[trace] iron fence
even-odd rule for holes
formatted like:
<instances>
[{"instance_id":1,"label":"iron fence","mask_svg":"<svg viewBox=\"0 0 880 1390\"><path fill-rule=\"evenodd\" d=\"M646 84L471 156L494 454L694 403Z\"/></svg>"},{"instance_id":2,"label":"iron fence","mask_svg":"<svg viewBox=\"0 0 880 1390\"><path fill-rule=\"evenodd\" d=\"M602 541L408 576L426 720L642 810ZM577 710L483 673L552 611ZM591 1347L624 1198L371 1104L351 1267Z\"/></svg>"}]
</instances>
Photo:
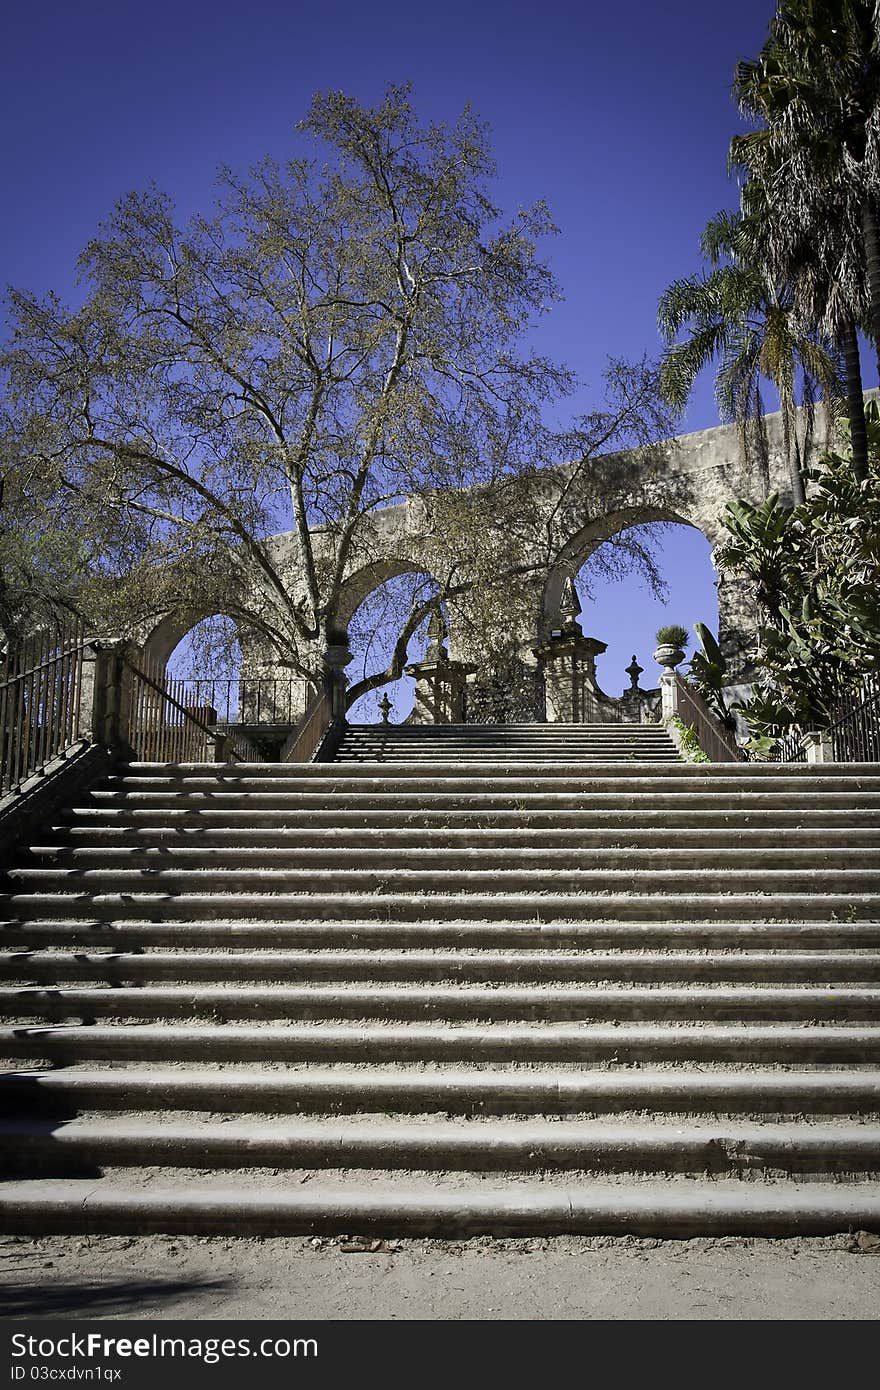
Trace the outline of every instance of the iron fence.
<instances>
[{"instance_id":1,"label":"iron fence","mask_svg":"<svg viewBox=\"0 0 880 1390\"><path fill-rule=\"evenodd\" d=\"M843 762L880 762L880 676L873 673L863 678L859 690L844 696L835 709L835 719L826 732L832 744L834 761Z\"/></svg>"},{"instance_id":2,"label":"iron fence","mask_svg":"<svg viewBox=\"0 0 880 1390\"><path fill-rule=\"evenodd\" d=\"M127 742L138 760L148 762L194 762L215 761L222 750L219 745L220 735L200 715L198 709L186 706L187 695L185 683L168 676L162 664L142 656L136 661L126 661L132 680L128 703L126 735Z\"/></svg>"},{"instance_id":3,"label":"iron fence","mask_svg":"<svg viewBox=\"0 0 880 1390\"><path fill-rule=\"evenodd\" d=\"M676 671L676 711L685 726L693 729L699 746L712 763L737 762L742 761L744 756L737 743L734 733L722 725L716 715L709 709L701 695Z\"/></svg>"},{"instance_id":4,"label":"iron fence","mask_svg":"<svg viewBox=\"0 0 880 1390\"><path fill-rule=\"evenodd\" d=\"M0 666L0 795L12 791L75 741L79 734L84 662L87 645L82 624L75 622L43 629L7 651Z\"/></svg>"},{"instance_id":5,"label":"iron fence","mask_svg":"<svg viewBox=\"0 0 880 1390\"><path fill-rule=\"evenodd\" d=\"M211 721L224 725L296 725L302 719L303 681L297 678L257 677L241 678L185 677L178 681L186 705L195 709L203 709Z\"/></svg>"},{"instance_id":6,"label":"iron fence","mask_svg":"<svg viewBox=\"0 0 880 1390\"><path fill-rule=\"evenodd\" d=\"M805 763L807 759L802 732L795 727L787 734L777 740L770 753L764 758L760 760L776 763Z\"/></svg>"}]
</instances>

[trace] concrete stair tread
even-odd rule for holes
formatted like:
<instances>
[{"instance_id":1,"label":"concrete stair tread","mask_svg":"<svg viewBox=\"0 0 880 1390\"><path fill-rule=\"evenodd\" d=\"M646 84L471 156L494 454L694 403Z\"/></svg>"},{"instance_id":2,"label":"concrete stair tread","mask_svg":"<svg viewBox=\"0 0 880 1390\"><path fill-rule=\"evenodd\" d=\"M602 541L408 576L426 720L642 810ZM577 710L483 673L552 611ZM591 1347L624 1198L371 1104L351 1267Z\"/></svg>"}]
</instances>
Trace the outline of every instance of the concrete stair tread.
<instances>
[{"instance_id":1,"label":"concrete stair tread","mask_svg":"<svg viewBox=\"0 0 880 1390\"><path fill-rule=\"evenodd\" d=\"M699 1057L704 1060L783 1062L806 1052L816 1062L839 1054L866 1063L880 1061L880 1025L874 1021L820 1023L753 1021L699 1023L683 1020L615 1024L529 1021L465 1023L396 1020L381 1022L198 1023L166 1024L160 1030L150 1024L71 1025L47 1024L0 1026L0 1056L41 1056L59 1050L89 1058L167 1054L166 1060L211 1061L239 1050L258 1059L369 1061L438 1061L618 1059L625 1054L632 1060L660 1061L671 1057ZM771 1056L749 1057L749 1048L767 1052Z\"/></svg>"},{"instance_id":2,"label":"concrete stair tread","mask_svg":"<svg viewBox=\"0 0 880 1390\"><path fill-rule=\"evenodd\" d=\"M737 1171L787 1166L794 1171L863 1170L876 1164L880 1143L880 1124L840 1119L791 1122L653 1116L649 1119L518 1118L357 1117L210 1119L130 1115L0 1121L0 1155L12 1155L18 1164L69 1156L104 1164L166 1164L265 1167L277 1163L338 1168L384 1167L497 1169L501 1167L534 1169L553 1164L582 1170L641 1171L662 1167Z\"/></svg>"},{"instance_id":3,"label":"concrete stair tread","mask_svg":"<svg viewBox=\"0 0 880 1390\"><path fill-rule=\"evenodd\" d=\"M190 842L225 848L225 842L240 848L304 848L359 849L375 845L375 828L343 825L316 829L293 827L168 827L135 825L122 827L98 824L51 826L54 840L27 846L34 853L50 853L60 848L76 847L81 840L88 849L125 848L128 853L140 840L151 847ZM390 848L471 847L482 854L484 847L500 846L506 849L576 849L596 847L629 848L642 843L648 847L669 845L669 827L582 828L513 826L502 828L475 825L471 826L384 826L382 843ZM787 847L811 846L838 852L838 848L880 848L880 828L855 828L844 825L827 827L792 826L784 828ZM742 841L742 847L779 848L776 829L732 824L722 827L676 831L676 847L731 848L731 842Z\"/></svg>"},{"instance_id":4,"label":"concrete stair tread","mask_svg":"<svg viewBox=\"0 0 880 1390\"><path fill-rule=\"evenodd\" d=\"M842 1229L880 1229L880 1183L801 1183L785 1180L750 1182L682 1178L657 1182L598 1180L573 1182L561 1177L542 1183L452 1178L366 1181L360 1173L352 1182L299 1186L279 1181L254 1183L221 1181L145 1185L125 1180L64 1179L11 1182L0 1188L0 1224L7 1230L80 1231L234 1233L245 1229L267 1233L308 1234L316 1231L357 1234L579 1232L623 1231L636 1234L692 1235L712 1233L781 1235L834 1233Z\"/></svg>"},{"instance_id":5,"label":"concrete stair tread","mask_svg":"<svg viewBox=\"0 0 880 1390\"><path fill-rule=\"evenodd\" d=\"M818 916L816 920L780 919L761 921L723 917L674 921L580 916L577 920L499 917L430 919L430 915L414 921L377 920L364 917L287 919L276 914L263 920L211 918L211 940L216 949L239 946L364 947L442 946L448 950L463 947L551 947L628 949L647 946L704 949L716 947L725 950L756 946L785 950L796 944L811 950L880 947L880 921L854 917L843 908L839 919ZM0 927L10 948L20 950L59 946L156 947L205 945L204 924L199 919L174 921L146 917L77 919L47 916L0 919ZM56 894L51 905L65 907Z\"/></svg>"},{"instance_id":6,"label":"concrete stair tread","mask_svg":"<svg viewBox=\"0 0 880 1390\"><path fill-rule=\"evenodd\" d=\"M812 1119L807 1123L668 1116L661 1114L639 1119L562 1117L546 1120L517 1117L458 1117L439 1119L429 1114L392 1119L383 1115L338 1118L333 1116L306 1119L270 1116L218 1121L166 1114L159 1117L134 1111L124 1115L91 1115L54 1119L49 1134L45 1120L0 1119L0 1146L45 1138L62 1143L68 1140L115 1138L133 1142L161 1138L241 1144L267 1142L370 1143L402 1144L413 1138L418 1143L443 1142L472 1146L489 1144L598 1146L668 1144L776 1145L783 1148L801 1140L816 1148L840 1143L876 1154L880 1149L880 1120L854 1122L849 1117Z\"/></svg>"},{"instance_id":7,"label":"concrete stair tread","mask_svg":"<svg viewBox=\"0 0 880 1390\"><path fill-rule=\"evenodd\" d=\"M410 999L453 1008L460 1001L487 1002L521 1002L573 1001L613 1007L619 1003L661 1001L692 1003L697 1011L702 1002L756 1000L769 1007L782 1006L793 1000L868 1009L880 1007L880 987L839 985L835 983L778 985L689 983L678 986L671 984L641 986L628 983L601 985L577 982L555 983L551 989L543 985L458 983L444 989L433 982L367 983L314 981L305 985L236 983L163 985L155 990L110 985L93 988L11 985L0 991L2 1003L14 998L25 1002L32 997L56 996L72 1001L88 1002L92 998L109 996L126 1001L154 995L175 999L205 1000L248 999L295 1003L323 999L362 999L367 1003Z\"/></svg>"},{"instance_id":8,"label":"concrete stair tread","mask_svg":"<svg viewBox=\"0 0 880 1390\"><path fill-rule=\"evenodd\" d=\"M516 809L418 808L402 811L390 808L356 809L324 808L251 810L238 804L222 809L213 806L141 808L84 805L68 810L64 824L80 825L85 829L107 825L169 828L175 825L230 827L331 827L340 829L370 827L488 829L515 827L522 824L522 812ZM829 809L821 800L813 807L806 806L747 809L740 807L724 809L708 806L664 809L607 807L563 809L529 808L529 821L541 828L556 829L652 828L660 825L664 829L739 826L778 829L790 827L845 829L851 826L876 830L876 812L843 807Z\"/></svg>"},{"instance_id":9,"label":"concrete stair tread","mask_svg":"<svg viewBox=\"0 0 880 1390\"><path fill-rule=\"evenodd\" d=\"M520 979L552 979L559 982L583 976L598 982L620 976L634 982L641 976L673 984L703 978L705 983L730 976L759 985L767 975L797 983L805 977L820 985L880 979L880 952L847 948L829 952L763 951L750 949L678 952L658 949L651 951L619 950L615 952L557 949L509 951L471 948L324 950L287 951L273 947L261 951L211 950L82 951L76 948L36 950L12 948L0 953L0 977L9 980L35 973L67 979L73 974L107 973L116 983L123 979L206 976L279 979L287 975L380 983L382 976L419 980L421 972L430 980L461 977L503 983L511 976Z\"/></svg>"},{"instance_id":10,"label":"concrete stair tread","mask_svg":"<svg viewBox=\"0 0 880 1390\"><path fill-rule=\"evenodd\" d=\"M582 868L557 870L554 876L555 890L548 891L545 868L459 869L453 865L446 869L378 868L221 868L204 867L170 868L97 868L93 869L26 867L8 871L16 884L39 883L48 891L94 885L106 891L119 881L163 885L174 883L183 889L204 890L209 878L220 892L226 887L259 888L269 895L273 886L308 892L338 885L341 897L346 889L363 892L384 891L391 881L404 891L435 887L438 881L450 881L450 891L459 896L465 888L486 889L495 884L518 881L533 889L536 904L568 887L589 889L607 885L607 891L628 887L640 876L637 865L630 868ZM737 883L766 893L771 887L830 888L845 885L865 890L880 889L880 867L865 867L863 854L860 867L827 869L801 868L738 868ZM665 885L672 893L698 885L710 870L691 866L684 868L649 868L646 888ZM505 892L503 886L496 889L499 897ZM707 885L709 893L718 889Z\"/></svg>"},{"instance_id":11,"label":"concrete stair tread","mask_svg":"<svg viewBox=\"0 0 880 1390\"><path fill-rule=\"evenodd\" d=\"M756 907L762 908L773 932L779 920L861 925L866 936L880 919L880 892L868 892L846 877L837 891L829 891L827 876L819 874L814 886L798 882L799 891L792 891L788 877L771 892L764 874L751 892L683 890L679 875L673 875L666 893L633 890L622 875L611 890L607 874L604 878L605 892L532 893L497 890L493 893L412 891L416 884L408 884L410 892L370 891L326 894L304 891L299 893L191 892L181 895L170 892L170 884L152 885L165 891L147 891L147 883L132 884L128 891L81 891L24 893L0 896L0 917L12 924L55 920L103 922L156 917L166 925L175 919L284 923L299 920L326 921L328 925L369 920L417 924L453 922L498 922L530 921L548 929L558 924L607 924L630 920L644 923L646 919L712 922L754 921Z\"/></svg>"},{"instance_id":12,"label":"concrete stair tread","mask_svg":"<svg viewBox=\"0 0 880 1390\"><path fill-rule=\"evenodd\" d=\"M802 1107L804 1114L846 1110L848 1104L876 1110L880 1107L880 1068L825 1070L769 1067L737 1068L719 1065L701 1071L683 1066L596 1069L581 1071L545 1067L538 1071L515 1063L461 1067L380 1063L365 1067L309 1065L282 1071L244 1065L236 1067L149 1066L148 1070L122 1066L100 1070L77 1064L60 1070L37 1070L0 1073L0 1092L12 1107L28 1097L87 1106L96 1095L102 1104L117 1103L127 1110L138 1110L151 1101L164 1110L195 1108L220 1111L243 1105L255 1111L284 1103L332 1109L341 1104L360 1110L379 1109L382 1102L430 1111L458 1103L497 1104L509 1108L563 1105L588 1111L596 1105L634 1111L644 1104L687 1110L707 1102L744 1108Z\"/></svg>"},{"instance_id":13,"label":"concrete stair tread","mask_svg":"<svg viewBox=\"0 0 880 1390\"><path fill-rule=\"evenodd\" d=\"M608 781L615 787L632 783L659 791L664 787L690 788L725 787L730 791L756 783L769 791L776 787L815 791L876 788L880 781L877 762L860 765L786 766L757 763L671 763L629 758L624 766L616 759L585 764L574 758L566 763L536 759L532 762L471 763L466 760L415 763L409 756L399 762L359 763L354 766L338 763L266 763L247 767L213 762L193 769L133 767L106 776L98 789L144 791L159 787L234 791L267 787L282 791L313 787L317 792L332 787L339 791L375 785L397 791L415 787L425 791L433 785L508 783L514 792L534 780L555 788L570 786L588 793Z\"/></svg>"},{"instance_id":14,"label":"concrete stair tread","mask_svg":"<svg viewBox=\"0 0 880 1390\"><path fill-rule=\"evenodd\" d=\"M614 809L629 803L644 805L645 795L650 794L650 808L673 809L677 806L732 807L772 805L794 795L806 806L874 809L880 801L880 782L864 787L853 783L828 788L798 783L788 786L761 781L746 787L726 782L718 785L702 782L695 785L665 781L657 787L645 786L645 779L632 779L632 785L560 786L532 777L519 789L500 777L493 782L475 776L470 782L422 786L409 779L404 787L348 788L319 787L312 783L287 789L272 786L253 788L226 786L134 787L97 789L89 794L89 805L126 809L140 806L172 809L184 801L195 807L236 807L244 794L257 811L277 803L281 809L324 806L330 796L338 809L376 808L415 805L425 809L449 807L462 800L467 808L503 808L503 802L516 811L534 808Z\"/></svg>"},{"instance_id":15,"label":"concrete stair tread","mask_svg":"<svg viewBox=\"0 0 880 1390\"><path fill-rule=\"evenodd\" d=\"M825 864L832 868L864 868L865 848L833 846L821 851L814 846L706 847L682 848L628 846L579 848L561 847L480 847L469 848L370 846L358 847L358 870L350 870L350 848L227 847L174 845L145 849L122 846L77 848L54 845L31 846L28 873L50 869L147 869L158 868L245 872L251 868L297 869L305 867L332 868L340 873L362 872L364 868L390 868L399 873L409 869L428 872L431 866L456 869L490 864L507 871L537 870L543 872L616 868L655 870L719 866L745 869L798 867L809 872Z\"/></svg>"}]
</instances>

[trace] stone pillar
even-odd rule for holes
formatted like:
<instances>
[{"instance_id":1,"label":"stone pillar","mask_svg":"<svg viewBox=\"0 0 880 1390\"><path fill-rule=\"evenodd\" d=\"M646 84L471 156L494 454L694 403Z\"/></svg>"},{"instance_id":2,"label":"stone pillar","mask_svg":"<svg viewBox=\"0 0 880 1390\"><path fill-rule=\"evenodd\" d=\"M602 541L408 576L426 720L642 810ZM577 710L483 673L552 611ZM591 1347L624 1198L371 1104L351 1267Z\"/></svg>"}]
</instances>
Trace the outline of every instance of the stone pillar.
<instances>
[{"instance_id":1,"label":"stone pillar","mask_svg":"<svg viewBox=\"0 0 880 1390\"><path fill-rule=\"evenodd\" d=\"M594 719L596 702L594 691L596 684L595 658L606 650L606 644L598 640L577 635L560 633L552 635L549 641L533 649L539 663L544 680L547 722L589 723Z\"/></svg>"},{"instance_id":2,"label":"stone pillar","mask_svg":"<svg viewBox=\"0 0 880 1390\"><path fill-rule=\"evenodd\" d=\"M577 621L580 605L571 576L565 579L560 606L560 628L551 631L550 638L532 649L544 679L546 716L548 722L590 723L595 717L597 684L595 665L596 657L606 651L608 644L584 636Z\"/></svg>"},{"instance_id":3,"label":"stone pillar","mask_svg":"<svg viewBox=\"0 0 880 1390\"><path fill-rule=\"evenodd\" d=\"M415 704L409 722L424 724L444 724L463 722L466 679L477 667L467 663L447 660L417 663L406 666L406 673L416 679Z\"/></svg>"},{"instance_id":4,"label":"stone pillar","mask_svg":"<svg viewBox=\"0 0 880 1390\"><path fill-rule=\"evenodd\" d=\"M415 703L409 722L424 724L446 724L462 722L464 717L465 688L467 676L478 668L473 664L449 659L445 643L446 631L443 619L438 611L432 615L428 631L428 646L425 659L421 662L409 664L404 670L416 680Z\"/></svg>"},{"instance_id":5,"label":"stone pillar","mask_svg":"<svg viewBox=\"0 0 880 1390\"><path fill-rule=\"evenodd\" d=\"M732 687L743 687L747 690L755 674L758 645L758 609L754 582L741 577L721 573L716 583L718 598L719 622L718 629L719 645L727 663L727 682Z\"/></svg>"},{"instance_id":6,"label":"stone pillar","mask_svg":"<svg viewBox=\"0 0 880 1390\"><path fill-rule=\"evenodd\" d=\"M662 721L665 725L672 717L678 713L678 681L675 671L666 669L659 678L659 683L661 695L661 715Z\"/></svg>"},{"instance_id":7,"label":"stone pillar","mask_svg":"<svg viewBox=\"0 0 880 1390\"><path fill-rule=\"evenodd\" d=\"M807 763L829 763L834 761L834 753L832 740L825 731L808 731L802 735L802 741L806 756Z\"/></svg>"},{"instance_id":8,"label":"stone pillar","mask_svg":"<svg viewBox=\"0 0 880 1390\"><path fill-rule=\"evenodd\" d=\"M354 660L348 644L347 632L338 632L330 635L330 639L322 657L322 676L325 690L329 693L331 704L331 716L333 720L344 719L346 711L346 691L349 682L344 669Z\"/></svg>"},{"instance_id":9,"label":"stone pillar","mask_svg":"<svg viewBox=\"0 0 880 1390\"><path fill-rule=\"evenodd\" d=\"M116 752L130 752L127 736L134 693L134 675L124 661L125 656L137 657L137 649L126 640L102 639L91 642L84 656L80 711L80 735Z\"/></svg>"}]
</instances>

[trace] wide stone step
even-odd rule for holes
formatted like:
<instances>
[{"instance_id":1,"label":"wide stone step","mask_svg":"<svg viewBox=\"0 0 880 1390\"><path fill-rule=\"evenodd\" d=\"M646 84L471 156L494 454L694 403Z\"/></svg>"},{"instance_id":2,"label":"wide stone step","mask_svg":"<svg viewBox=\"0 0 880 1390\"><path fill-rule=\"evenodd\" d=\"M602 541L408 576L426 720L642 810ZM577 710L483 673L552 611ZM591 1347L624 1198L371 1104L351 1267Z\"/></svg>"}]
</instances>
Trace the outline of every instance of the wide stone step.
<instances>
[{"instance_id":1,"label":"wide stone step","mask_svg":"<svg viewBox=\"0 0 880 1390\"><path fill-rule=\"evenodd\" d=\"M810 1173L875 1171L880 1165L880 1125L839 1122L810 1124L708 1120L696 1121L510 1120L435 1121L366 1119L205 1121L131 1117L65 1119L52 1128L25 1120L0 1122L0 1165L8 1172L54 1164L151 1165L240 1168L278 1166L297 1168L463 1169L473 1171L571 1169L604 1173L669 1171L726 1174L766 1169Z\"/></svg>"},{"instance_id":2,"label":"wide stone step","mask_svg":"<svg viewBox=\"0 0 880 1390\"><path fill-rule=\"evenodd\" d=\"M721 1024L497 1024L483 1021L477 1026L443 1024L233 1024L62 1026L17 1024L0 1028L0 1057L55 1061L222 1062L344 1062L361 1064L383 1062L484 1063L490 1061L569 1064L693 1062L750 1064L865 1063L875 1068L880 1061L880 1027L869 1024L736 1023Z\"/></svg>"},{"instance_id":3,"label":"wide stone step","mask_svg":"<svg viewBox=\"0 0 880 1390\"><path fill-rule=\"evenodd\" d=\"M697 785L705 781L732 783L739 780L719 769L734 765L685 763L629 758L624 765L616 756L606 764L597 761L586 765L575 757L567 762L548 762L538 759L526 764L521 759L474 763L469 759L425 761L415 764L412 759L351 764L305 763L248 765L212 764L163 768L129 766L105 778L102 785L149 786L164 781L171 785L191 783L236 787L273 782L279 790L308 784L319 790L323 786L369 784L387 779L393 784L421 785L427 782L488 781L521 781L531 776L551 784L556 782L627 781L644 778L657 783ZM827 780L877 780L877 765L821 766L821 776L795 766L776 765L775 777L739 764L739 776L753 782L773 783L778 777L812 786L822 786Z\"/></svg>"},{"instance_id":4,"label":"wide stone step","mask_svg":"<svg viewBox=\"0 0 880 1390\"><path fill-rule=\"evenodd\" d=\"M541 764L549 768L556 764L578 763L582 768L594 764L680 764L680 756L670 742L635 745L631 743L609 741L599 744L569 744L564 747L529 745L500 747L466 745L450 746L444 749L440 745L408 752L404 746L393 746L383 749L372 744L344 747L330 765L350 769L361 763L376 766L407 761L415 768L428 765L437 766L443 763L498 766L502 761L506 767Z\"/></svg>"},{"instance_id":5,"label":"wide stone step","mask_svg":"<svg viewBox=\"0 0 880 1390\"><path fill-rule=\"evenodd\" d=\"M851 982L880 983L880 951L765 951L651 952L490 951L468 952L409 950L311 951L200 951L129 954L105 951L89 955L73 949L61 952L8 950L0 955L0 979L45 982L92 980L116 985L154 981L222 980L230 982L251 980L360 982L452 980L466 982L555 981L705 983L742 982L757 984L777 982L824 984Z\"/></svg>"},{"instance_id":6,"label":"wide stone step","mask_svg":"<svg viewBox=\"0 0 880 1390\"><path fill-rule=\"evenodd\" d=\"M343 1020L348 1019L527 1020L590 1021L606 1019L690 1021L763 1018L844 1021L861 1017L880 1021L880 990L869 986L667 986L573 986L535 987L499 985L489 989L476 986L401 985L337 986L313 983L307 987L276 985L171 985L138 987L0 987L0 1016L28 1018L177 1018Z\"/></svg>"},{"instance_id":7,"label":"wide stone step","mask_svg":"<svg viewBox=\"0 0 880 1390\"><path fill-rule=\"evenodd\" d=\"M496 811L515 811L524 819L537 810L567 811L675 810L729 812L782 809L872 811L875 826L880 812L880 791L823 791L799 789L783 793L767 789L744 792L729 786L721 790L658 791L649 795L639 790L571 793L479 789L470 794L458 792L403 792L251 791L245 796L239 791L219 790L211 792L94 791L89 798L92 805L122 812L137 810L205 810L294 811L332 810L335 816L344 811L466 811L472 814Z\"/></svg>"},{"instance_id":8,"label":"wide stone step","mask_svg":"<svg viewBox=\"0 0 880 1390\"><path fill-rule=\"evenodd\" d=\"M471 920L483 923L529 921L539 924L662 920L717 922L754 921L762 908L768 920L864 923L880 921L880 893L857 893L854 883L844 892L819 891L819 885L799 879L800 893L782 890L769 892L767 872L753 891L734 892L728 875L725 892L712 893L699 874L704 893L684 892L678 875L670 875L669 892L634 891L624 891L621 874L616 892L562 894L497 892L489 894L416 891L321 894L317 892L248 894L238 891L212 891L171 892L170 884L153 893L138 890L134 882L119 893L101 892L91 883L88 891L60 893L37 891L0 897L0 918L11 922L66 921L120 922L133 919L260 922L322 921L326 923L380 919L388 923L436 923Z\"/></svg>"},{"instance_id":9,"label":"wide stone step","mask_svg":"<svg viewBox=\"0 0 880 1390\"><path fill-rule=\"evenodd\" d=\"M503 948L643 950L650 949L740 950L746 948L817 951L880 948L880 921L846 920L732 920L723 916L714 922L695 915L692 920L582 919L577 921L522 919L422 921L375 919L232 920L210 919L210 926L186 916L177 921L164 920L161 908L153 920L84 919L38 919L0 922L6 946L15 950L40 950L49 947L130 949L211 947L219 949L294 948Z\"/></svg>"},{"instance_id":10,"label":"wide stone step","mask_svg":"<svg viewBox=\"0 0 880 1390\"><path fill-rule=\"evenodd\" d=\"M542 886L565 887L569 874L608 869L644 873L684 870L750 872L791 868L803 872L880 869L880 847L873 857L862 847L773 846L619 847L498 846L460 847L378 845L360 846L355 856L360 874L367 870L397 873L405 871L456 871L460 883L466 887L473 873L537 871L544 877ZM257 870L300 871L308 868L332 870L342 884L353 871L349 847L223 847L203 845L200 836L198 845L165 844L151 848L120 845L115 847L38 845L31 848L28 869L12 871L12 879L19 880L32 869L54 869L124 871L142 870L166 874L180 870L219 871L241 875L244 888L255 886L248 875ZM266 875L260 872L259 884L266 884ZM56 879L46 874L47 887Z\"/></svg>"},{"instance_id":11,"label":"wide stone step","mask_svg":"<svg viewBox=\"0 0 880 1390\"><path fill-rule=\"evenodd\" d=\"M797 792L815 794L857 790L880 793L880 775L875 764L872 772L824 771L821 777L798 774L797 769L778 770L775 776L755 775L742 769L737 777L717 772L725 764L677 764L672 766L631 763L603 768L597 765L547 767L543 764L490 767L448 764L428 767L359 766L354 776L348 769L329 764L292 764L289 775L230 772L225 764L197 773L121 775L106 778L94 794L167 792L248 793L268 792L288 796L298 793L375 793L484 792L495 791L593 794L607 792L681 793L714 792L725 795L756 791L771 794ZM323 776L304 773L300 768L323 766Z\"/></svg>"},{"instance_id":12,"label":"wide stone step","mask_svg":"<svg viewBox=\"0 0 880 1390\"><path fill-rule=\"evenodd\" d=\"M582 1072L488 1067L484 1065L457 1070L434 1067L312 1067L286 1071L232 1067L169 1068L89 1070L75 1068L0 1074L0 1095L7 1113L60 1113L88 1109L281 1113L316 1112L593 1113L649 1110L659 1113L701 1113L851 1114L880 1112L880 1070L777 1070L623 1068Z\"/></svg>"},{"instance_id":13,"label":"wide stone step","mask_svg":"<svg viewBox=\"0 0 880 1390\"><path fill-rule=\"evenodd\" d=\"M119 827L112 819L106 823L78 824L53 828L66 847L84 851L153 849L197 844L207 848L357 850L376 847L376 827L340 826L313 828L306 826L221 828L214 825L157 824L146 826L139 823ZM381 843L389 850L440 849L495 850L542 849L669 848L670 827L629 828L625 824L618 828L576 828L517 825L506 828L437 825L381 826ZM842 824L830 827L787 826L783 837L778 827L742 826L738 817L731 816L726 825L717 828L675 829L675 849L725 848L771 849L807 847L835 853L852 849L872 849L880 853L880 828L856 828ZM56 852L57 845L31 847L35 853Z\"/></svg>"},{"instance_id":14,"label":"wide stone step","mask_svg":"<svg viewBox=\"0 0 880 1390\"><path fill-rule=\"evenodd\" d=\"M488 1184L480 1180L408 1178L369 1182L359 1176L349 1182L313 1183L294 1189L282 1182L249 1185L242 1181L171 1183L144 1188L135 1183L69 1179L11 1182L0 1188L0 1228L12 1232L37 1233L125 1234L168 1233L303 1235L317 1232L380 1235L416 1234L456 1236L479 1234L627 1234L686 1237L711 1234L791 1236L880 1229L880 1183L796 1182L753 1182L682 1179L657 1182L607 1180Z\"/></svg>"},{"instance_id":15,"label":"wide stone step","mask_svg":"<svg viewBox=\"0 0 880 1390\"><path fill-rule=\"evenodd\" d=\"M696 894L763 894L767 899L790 895L869 895L880 897L880 866L767 868L760 863L746 868L749 858L724 862L720 855L682 868L658 867L656 859L640 867L637 850L622 854L627 867L529 868L462 868L455 864L414 869L381 866L376 868L123 868L16 868L8 873L15 890L34 893L34 904L43 896L66 894L77 916L85 895L134 897L151 892L176 896L180 904L203 901L200 895L241 896L242 904L257 893L288 903L291 895L334 901L339 894L339 907L372 897L391 900L416 898L414 917L425 915L418 909L431 895L482 903L484 894L494 895L499 913L508 915L503 905L513 893L529 896L537 913L563 895L666 895L681 899Z\"/></svg>"},{"instance_id":16,"label":"wide stone step","mask_svg":"<svg viewBox=\"0 0 880 1390\"><path fill-rule=\"evenodd\" d=\"M518 829L527 824L534 829L561 829L617 830L662 828L667 836L682 831L736 827L781 831L794 827L877 830L878 818L876 810L799 805L797 797L765 807L695 808L683 811L681 802L675 809L629 808L530 808L527 816L517 809L413 808L407 811L357 808L272 809L256 810L238 804L220 809L213 806L159 808L122 806L85 806L72 809L60 818L60 823L83 828L106 827L118 830L231 829L364 829L373 830L446 828L476 833L480 829Z\"/></svg>"}]
</instances>

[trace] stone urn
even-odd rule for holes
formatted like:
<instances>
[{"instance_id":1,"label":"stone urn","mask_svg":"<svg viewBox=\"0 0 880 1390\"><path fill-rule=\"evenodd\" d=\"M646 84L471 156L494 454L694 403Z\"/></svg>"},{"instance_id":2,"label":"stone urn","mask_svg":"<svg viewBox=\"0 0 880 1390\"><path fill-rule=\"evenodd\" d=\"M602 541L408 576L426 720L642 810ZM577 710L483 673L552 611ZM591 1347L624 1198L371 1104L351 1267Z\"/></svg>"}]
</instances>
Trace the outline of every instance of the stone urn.
<instances>
[{"instance_id":1,"label":"stone urn","mask_svg":"<svg viewBox=\"0 0 880 1390\"><path fill-rule=\"evenodd\" d=\"M661 666L671 671L684 660L685 653L681 648L671 644L660 644L653 653L653 659Z\"/></svg>"}]
</instances>

